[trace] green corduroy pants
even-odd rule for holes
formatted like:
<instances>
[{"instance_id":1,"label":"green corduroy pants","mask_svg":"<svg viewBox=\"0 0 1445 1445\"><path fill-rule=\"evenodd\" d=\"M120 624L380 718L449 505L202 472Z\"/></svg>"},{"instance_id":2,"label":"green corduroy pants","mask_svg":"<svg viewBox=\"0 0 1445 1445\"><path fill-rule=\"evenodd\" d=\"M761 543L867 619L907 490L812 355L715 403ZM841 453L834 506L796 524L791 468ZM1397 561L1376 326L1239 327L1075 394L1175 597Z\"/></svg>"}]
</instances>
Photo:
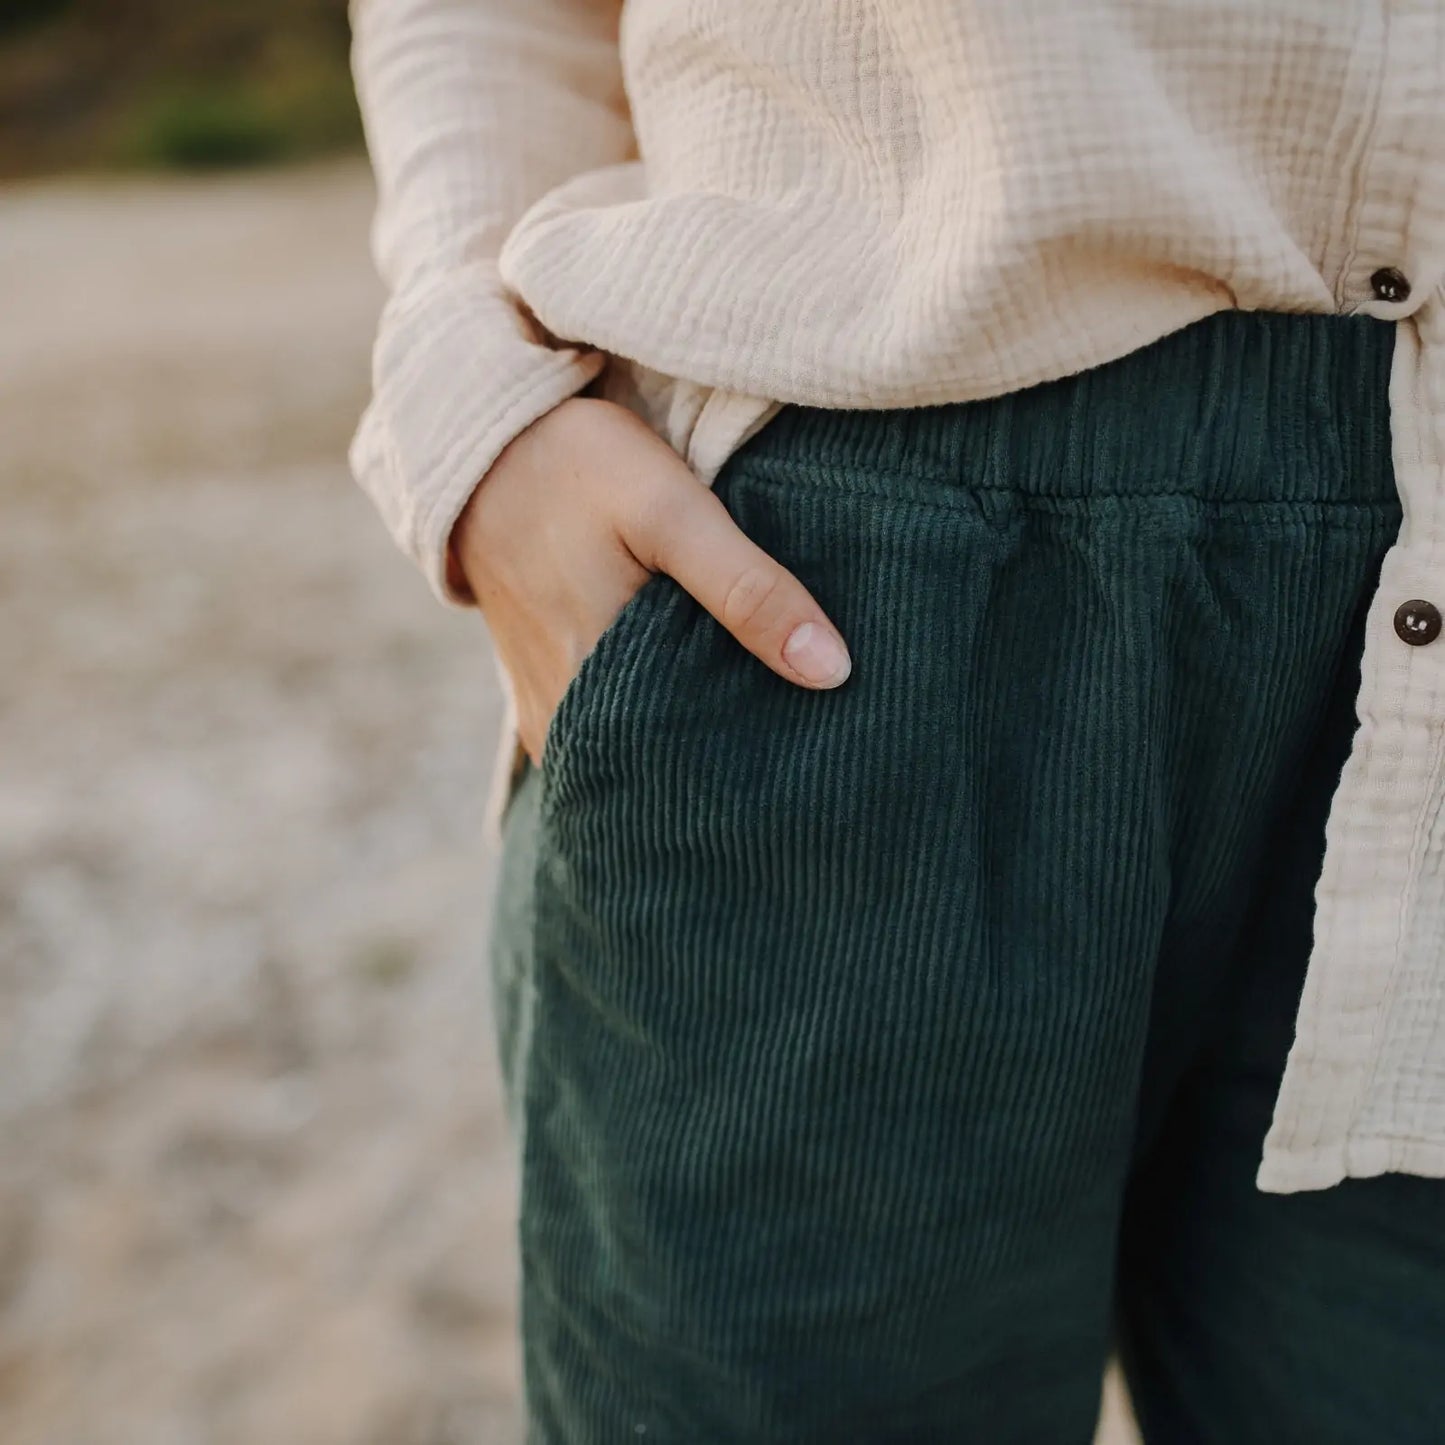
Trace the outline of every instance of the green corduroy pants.
<instances>
[{"instance_id":1,"label":"green corduroy pants","mask_svg":"<svg viewBox=\"0 0 1445 1445\"><path fill-rule=\"evenodd\" d=\"M1394 328L1365 318L1224 312L1093 371L993 400L893 413L786 409L728 463L716 490L741 527L807 583L850 642L855 672L833 693L791 687L746 653L667 576L648 582L584 662L507 809L493 951L501 1051L520 1146L523 1337L531 1440L551 1445L909 1442L1081 1445L1091 1439L1105 1359L1118 1350L1150 1445L1436 1445L1445 1438L1445 1183L1395 1175L1293 1196L1262 1195L1253 1184L1306 965L1326 813L1352 734L1364 609L1401 520L1390 459L1387 383Z\"/></svg>"}]
</instances>

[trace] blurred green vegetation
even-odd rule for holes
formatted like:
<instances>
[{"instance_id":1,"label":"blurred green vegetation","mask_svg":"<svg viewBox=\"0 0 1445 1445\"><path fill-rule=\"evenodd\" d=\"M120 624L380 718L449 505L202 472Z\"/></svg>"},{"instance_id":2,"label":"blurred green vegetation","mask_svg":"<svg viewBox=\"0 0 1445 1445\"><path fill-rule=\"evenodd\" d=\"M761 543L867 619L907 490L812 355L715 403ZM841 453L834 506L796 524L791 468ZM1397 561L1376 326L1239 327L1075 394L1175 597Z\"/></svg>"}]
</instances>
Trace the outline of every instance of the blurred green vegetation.
<instances>
[{"instance_id":1,"label":"blurred green vegetation","mask_svg":"<svg viewBox=\"0 0 1445 1445\"><path fill-rule=\"evenodd\" d=\"M351 147L359 142L360 128L349 76L346 0L0 0L0 176L121 167L213 168L276 162Z\"/></svg>"}]
</instances>

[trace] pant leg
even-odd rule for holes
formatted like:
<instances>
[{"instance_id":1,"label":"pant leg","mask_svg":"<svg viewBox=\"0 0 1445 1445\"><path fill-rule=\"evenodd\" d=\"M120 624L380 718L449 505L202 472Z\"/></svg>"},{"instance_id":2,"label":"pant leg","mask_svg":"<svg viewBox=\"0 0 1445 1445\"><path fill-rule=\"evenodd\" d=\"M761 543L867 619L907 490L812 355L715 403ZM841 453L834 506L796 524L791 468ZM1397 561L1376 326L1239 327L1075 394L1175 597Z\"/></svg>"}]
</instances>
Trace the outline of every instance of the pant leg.
<instances>
[{"instance_id":1,"label":"pant leg","mask_svg":"<svg viewBox=\"0 0 1445 1445\"><path fill-rule=\"evenodd\" d=\"M1112 1242L1132 1137L1132 1061L1142 1043L1155 919L1146 869L1124 890L1131 902L1095 920L1060 884L1071 864L1103 887L1118 855L1086 848L1088 837L1137 838L1145 800L1107 781L1145 710L1080 716L1065 750L1040 747L1031 675L992 691L980 679L1015 671L1012 658L979 659L987 616L1032 617L1036 587L1068 547L1000 533L967 506L958 516L758 487L735 475L722 494L749 532L797 567L849 632L858 670L840 693L808 694L775 679L665 578L609 634L562 705L543 771L526 779L508 814L508 873L533 875L501 957L524 979L510 1050L522 1132L523 1331L532 1438L540 1442L857 1442L986 1440L1001 1445L1086 1445L1093 1428L1108 1337ZM1054 760L1099 778L1095 818L1051 845L1013 788L1047 789ZM928 649L904 644L910 625L932 635Z\"/></svg>"},{"instance_id":2,"label":"pant leg","mask_svg":"<svg viewBox=\"0 0 1445 1445\"><path fill-rule=\"evenodd\" d=\"M1319 874L1328 806L1353 733L1361 631L1358 625L1296 797L1282 819L1257 878L1253 906L1236 949L1217 963L1232 981L1210 1050L1146 1130L1148 1141L1129 1194L1121 1252L1120 1309L1126 1374L1148 1445L1432 1445L1445 1435L1445 1182L1404 1176L1349 1180L1329 1190L1282 1196L1258 1192L1253 1180L1290 1042L1311 940L1314 884Z\"/></svg>"}]
</instances>

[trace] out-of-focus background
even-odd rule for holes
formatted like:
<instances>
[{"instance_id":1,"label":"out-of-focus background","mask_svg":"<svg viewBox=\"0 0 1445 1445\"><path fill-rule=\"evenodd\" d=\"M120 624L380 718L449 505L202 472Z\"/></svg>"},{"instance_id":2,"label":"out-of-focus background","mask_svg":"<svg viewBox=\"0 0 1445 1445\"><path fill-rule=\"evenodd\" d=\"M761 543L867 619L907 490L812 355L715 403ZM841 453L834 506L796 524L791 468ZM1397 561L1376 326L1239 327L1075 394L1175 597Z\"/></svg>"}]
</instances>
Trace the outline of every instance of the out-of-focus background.
<instances>
[{"instance_id":1,"label":"out-of-focus background","mask_svg":"<svg viewBox=\"0 0 1445 1445\"><path fill-rule=\"evenodd\" d=\"M478 622L436 605L347 476L343 451L366 393L369 341L380 296L365 252L371 197L350 90L343 0L5 0L0 6L0 1180L0 1440L7 1445L485 1445L512 1440L518 1366L512 1339L511 1179L491 1060L482 938L490 872L481 811L498 710Z\"/></svg>"},{"instance_id":2,"label":"out-of-focus background","mask_svg":"<svg viewBox=\"0 0 1445 1445\"><path fill-rule=\"evenodd\" d=\"M492 863L481 815L500 708L478 620L436 605L346 475L345 447L366 394L369 341L380 298L365 249L372 200L348 73L345 0L3 0L0 29L0 1437L8 1445L506 1445L518 1437L511 1170L491 1054L484 939Z\"/></svg>"}]
</instances>

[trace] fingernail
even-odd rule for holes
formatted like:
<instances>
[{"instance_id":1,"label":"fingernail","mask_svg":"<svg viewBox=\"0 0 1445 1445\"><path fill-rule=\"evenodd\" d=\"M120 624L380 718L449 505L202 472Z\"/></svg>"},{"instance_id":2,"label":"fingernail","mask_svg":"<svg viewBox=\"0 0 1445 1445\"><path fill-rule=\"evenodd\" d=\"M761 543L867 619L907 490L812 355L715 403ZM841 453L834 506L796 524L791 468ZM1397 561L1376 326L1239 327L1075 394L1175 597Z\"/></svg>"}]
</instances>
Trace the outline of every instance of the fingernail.
<instances>
[{"instance_id":1,"label":"fingernail","mask_svg":"<svg viewBox=\"0 0 1445 1445\"><path fill-rule=\"evenodd\" d=\"M838 637L828 629L811 622L806 622L793 629L783 648L783 658L801 677L815 686L825 688L836 687L846 680L851 671L851 659L846 648Z\"/></svg>"}]
</instances>

